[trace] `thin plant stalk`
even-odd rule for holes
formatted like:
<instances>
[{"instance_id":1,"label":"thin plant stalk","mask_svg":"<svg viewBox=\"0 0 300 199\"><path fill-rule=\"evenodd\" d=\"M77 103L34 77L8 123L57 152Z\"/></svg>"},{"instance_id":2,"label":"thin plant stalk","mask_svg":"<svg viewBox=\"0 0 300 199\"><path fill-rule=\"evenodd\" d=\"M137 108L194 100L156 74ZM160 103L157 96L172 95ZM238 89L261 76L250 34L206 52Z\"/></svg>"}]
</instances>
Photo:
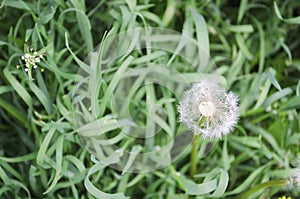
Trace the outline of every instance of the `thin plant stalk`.
<instances>
[{"instance_id":1,"label":"thin plant stalk","mask_svg":"<svg viewBox=\"0 0 300 199\"><path fill-rule=\"evenodd\" d=\"M197 169L198 153L199 144L200 134L195 134L193 140L192 144L192 148L190 160L190 174L191 178L194 178L194 176L196 173ZM202 115L199 119L198 124L200 128L203 123L205 118L204 116L203 116Z\"/></svg>"}]
</instances>

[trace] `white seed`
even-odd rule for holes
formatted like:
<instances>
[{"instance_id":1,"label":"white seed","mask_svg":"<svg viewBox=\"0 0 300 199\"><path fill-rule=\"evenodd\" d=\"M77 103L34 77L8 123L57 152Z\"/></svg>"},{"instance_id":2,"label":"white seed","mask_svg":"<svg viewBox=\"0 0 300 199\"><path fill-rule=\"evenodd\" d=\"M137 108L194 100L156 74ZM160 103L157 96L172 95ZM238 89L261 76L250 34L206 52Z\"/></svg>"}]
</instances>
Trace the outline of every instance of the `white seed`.
<instances>
[{"instance_id":1,"label":"white seed","mask_svg":"<svg viewBox=\"0 0 300 199\"><path fill-rule=\"evenodd\" d=\"M212 102L208 101L206 102L201 102L199 106L199 110L201 114L207 117L212 117L215 113L216 112L216 108L214 104Z\"/></svg>"},{"instance_id":2,"label":"white seed","mask_svg":"<svg viewBox=\"0 0 300 199\"><path fill-rule=\"evenodd\" d=\"M155 151L158 151L162 148L158 145L156 145L154 148Z\"/></svg>"},{"instance_id":3,"label":"white seed","mask_svg":"<svg viewBox=\"0 0 300 199\"><path fill-rule=\"evenodd\" d=\"M119 157L123 156L123 149L118 149L115 151L116 153Z\"/></svg>"}]
</instances>

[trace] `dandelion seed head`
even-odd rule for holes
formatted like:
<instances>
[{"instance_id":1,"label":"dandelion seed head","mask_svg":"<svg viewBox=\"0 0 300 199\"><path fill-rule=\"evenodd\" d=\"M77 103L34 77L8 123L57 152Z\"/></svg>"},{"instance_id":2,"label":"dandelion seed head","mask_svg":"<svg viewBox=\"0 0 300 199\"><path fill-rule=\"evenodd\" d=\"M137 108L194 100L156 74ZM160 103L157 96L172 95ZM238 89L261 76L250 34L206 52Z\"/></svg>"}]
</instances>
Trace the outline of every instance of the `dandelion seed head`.
<instances>
[{"instance_id":1,"label":"dandelion seed head","mask_svg":"<svg viewBox=\"0 0 300 199\"><path fill-rule=\"evenodd\" d=\"M200 114L201 114L207 117L211 117L215 114L216 110L216 108L214 104L212 102L208 101L203 101L205 102L200 102L199 108Z\"/></svg>"},{"instance_id":2,"label":"dandelion seed head","mask_svg":"<svg viewBox=\"0 0 300 199\"><path fill-rule=\"evenodd\" d=\"M200 134L204 138L220 138L224 135L226 135L231 131L232 131L238 120L238 97L231 92L228 93L216 83L207 80L203 80L198 83L193 84L191 88L184 93L181 101L178 108L179 114L179 121L183 123L192 130L194 134ZM199 121L204 115L204 120L199 125Z\"/></svg>"}]
</instances>

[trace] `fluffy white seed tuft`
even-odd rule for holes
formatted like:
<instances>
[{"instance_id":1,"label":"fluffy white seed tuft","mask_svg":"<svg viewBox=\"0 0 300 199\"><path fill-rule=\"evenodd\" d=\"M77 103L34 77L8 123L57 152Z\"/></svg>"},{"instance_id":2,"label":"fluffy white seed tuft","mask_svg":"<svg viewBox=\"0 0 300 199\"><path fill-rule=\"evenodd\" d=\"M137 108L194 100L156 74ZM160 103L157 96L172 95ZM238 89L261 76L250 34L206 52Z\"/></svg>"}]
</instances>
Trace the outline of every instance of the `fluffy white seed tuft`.
<instances>
[{"instance_id":1,"label":"fluffy white seed tuft","mask_svg":"<svg viewBox=\"0 0 300 199\"><path fill-rule=\"evenodd\" d=\"M180 115L179 120L189 127L195 134L200 134L204 138L220 138L224 135L226 135L231 131L232 131L238 120L238 97L231 92L228 93L216 83L207 80L203 80L198 83L193 84L191 88L185 92L181 101L179 105L178 110ZM202 117L204 119L199 126L199 121Z\"/></svg>"}]
</instances>

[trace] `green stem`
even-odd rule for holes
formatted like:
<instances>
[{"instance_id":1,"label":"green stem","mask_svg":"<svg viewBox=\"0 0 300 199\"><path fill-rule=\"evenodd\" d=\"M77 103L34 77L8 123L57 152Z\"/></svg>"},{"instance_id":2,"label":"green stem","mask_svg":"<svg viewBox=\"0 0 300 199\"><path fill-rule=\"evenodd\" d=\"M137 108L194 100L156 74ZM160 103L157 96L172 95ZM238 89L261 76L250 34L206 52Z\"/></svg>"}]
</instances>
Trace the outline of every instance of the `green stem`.
<instances>
[{"instance_id":1,"label":"green stem","mask_svg":"<svg viewBox=\"0 0 300 199\"><path fill-rule=\"evenodd\" d=\"M286 180L282 179L278 179L280 180L275 180L269 181L265 183L260 184L255 186L243 194L241 198L246 199L248 198L257 192L264 189L277 186L282 186L286 185Z\"/></svg>"},{"instance_id":2,"label":"green stem","mask_svg":"<svg viewBox=\"0 0 300 199\"><path fill-rule=\"evenodd\" d=\"M195 134L193 139L192 146L192 150L190 160L190 175L193 179L195 174L196 173L197 167L198 154L199 142L200 135L199 134Z\"/></svg>"},{"instance_id":3,"label":"green stem","mask_svg":"<svg viewBox=\"0 0 300 199\"><path fill-rule=\"evenodd\" d=\"M193 140L192 145L192 149L190 159L190 175L194 180L194 176L197 170L198 153L199 143L200 136L199 134L195 134ZM198 125L200 129L205 120L205 117L201 115L198 121Z\"/></svg>"},{"instance_id":4,"label":"green stem","mask_svg":"<svg viewBox=\"0 0 300 199\"><path fill-rule=\"evenodd\" d=\"M33 81L32 74L32 67L31 65L28 69L28 73L29 81Z\"/></svg>"}]
</instances>

